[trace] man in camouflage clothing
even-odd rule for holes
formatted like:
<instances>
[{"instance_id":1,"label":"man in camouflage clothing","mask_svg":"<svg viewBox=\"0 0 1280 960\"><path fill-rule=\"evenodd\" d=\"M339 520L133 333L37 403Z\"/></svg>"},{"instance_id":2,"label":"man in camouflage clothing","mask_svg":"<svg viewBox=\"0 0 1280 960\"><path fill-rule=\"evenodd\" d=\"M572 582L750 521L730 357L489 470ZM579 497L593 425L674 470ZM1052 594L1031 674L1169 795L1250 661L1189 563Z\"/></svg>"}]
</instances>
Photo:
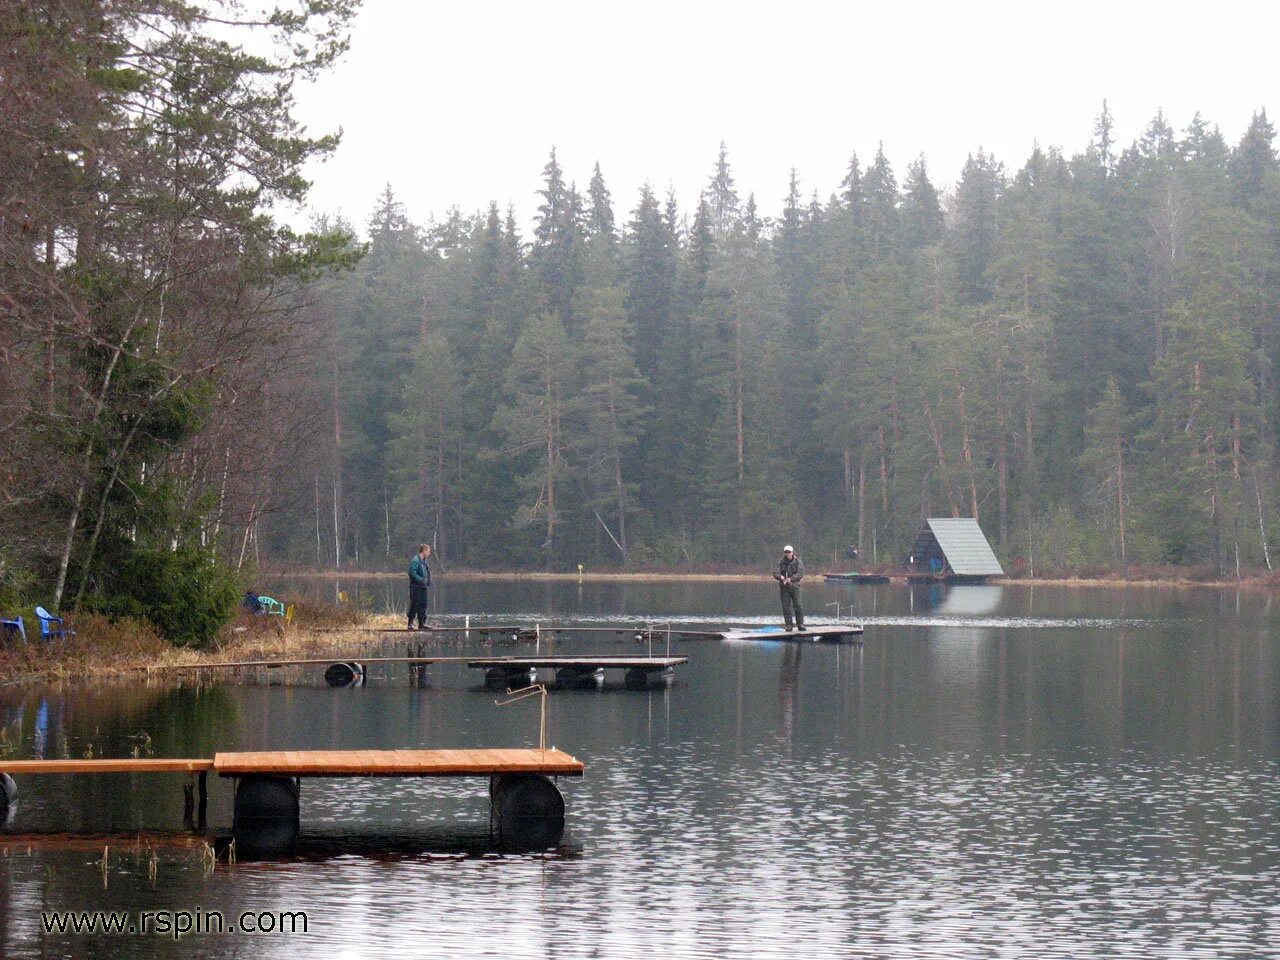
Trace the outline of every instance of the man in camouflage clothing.
<instances>
[{"instance_id":1,"label":"man in camouflage clothing","mask_svg":"<svg viewBox=\"0 0 1280 960\"><path fill-rule=\"evenodd\" d=\"M791 545L786 545L773 578L779 582L786 631L792 631L794 618L795 630L805 631L804 614L801 606L799 583L804 577L803 564Z\"/></svg>"}]
</instances>

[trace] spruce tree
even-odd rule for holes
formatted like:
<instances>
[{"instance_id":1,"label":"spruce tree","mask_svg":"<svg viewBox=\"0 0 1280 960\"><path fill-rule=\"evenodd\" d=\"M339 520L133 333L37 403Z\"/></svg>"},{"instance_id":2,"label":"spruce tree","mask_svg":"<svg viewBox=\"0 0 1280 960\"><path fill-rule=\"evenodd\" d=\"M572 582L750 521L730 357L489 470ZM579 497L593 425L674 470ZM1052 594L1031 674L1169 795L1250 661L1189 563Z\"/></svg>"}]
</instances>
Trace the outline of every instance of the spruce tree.
<instances>
[{"instance_id":1,"label":"spruce tree","mask_svg":"<svg viewBox=\"0 0 1280 960\"><path fill-rule=\"evenodd\" d=\"M1277 175L1277 154L1274 146L1275 130L1264 109L1253 114L1248 128L1231 156L1229 170L1235 201L1247 209L1258 202Z\"/></svg>"},{"instance_id":2,"label":"spruce tree","mask_svg":"<svg viewBox=\"0 0 1280 960\"><path fill-rule=\"evenodd\" d=\"M614 215L611 204L611 198L603 177L598 160L594 167L588 193L589 199L589 208L586 229L586 237L589 243L601 242L611 251L616 247L617 239Z\"/></svg>"},{"instance_id":3,"label":"spruce tree","mask_svg":"<svg viewBox=\"0 0 1280 960\"><path fill-rule=\"evenodd\" d=\"M712 232L716 238L722 240L735 228L738 217L739 198L734 186L734 182L727 157L727 149L725 143L721 141L714 171L704 195L710 209Z\"/></svg>"},{"instance_id":4,"label":"spruce tree","mask_svg":"<svg viewBox=\"0 0 1280 960\"><path fill-rule=\"evenodd\" d=\"M1085 429L1085 447L1079 462L1092 482L1098 481L1098 490L1107 504L1114 507L1115 554L1123 570L1127 571L1128 560L1126 530L1126 472L1129 468L1128 455L1130 420L1127 404L1120 391L1117 381L1112 376L1098 401L1089 411Z\"/></svg>"},{"instance_id":5,"label":"spruce tree","mask_svg":"<svg viewBox=\"0 0 1280 960\"><path fill-rule=\"evenodd\" d=\"M943 215L938 193L928 177L926 161L922 154L908 166L907 175L904 185L901 213L904 242L909 249L932 246L941 240L943 231Z\"/></svg>"},{"instance_id":6,"label":"spruce tree","mask_svg":"<svg viewBox=\"0 0 1280 960\"><path fill-rule=\"evenodd\" d=\"M636 483L632 480L629 454L637 442L644 410L641 394L644 383L635 364L631 347L625 304L625 292L620 286L589 286L584 292L585 330L581 360L583 374L582 397L586 413L576 446L593 494L590 508L617 548L620 562L626 567L630 559L628 519L636 510ZM601 513L612 517L613 526L606 525Z\"/></svg>"},{"instance_id":7,"label":"spruce tree","mask_svg":"<svg viewBox=\"0 0 1280 960\"><path fill-rule=\"evenodd\" d=\"M545 311L533 317L517 339L506 378L507 397L495 412L492 428L502 441L495 456L514 459L520 472L516 479L520 499L511 520L516 530L538 529L537 550L542 554L546 569L554 567L571 479L564 422L577 405L569 392L577 355L557 314Z\"/></svg>"}]
</instances>

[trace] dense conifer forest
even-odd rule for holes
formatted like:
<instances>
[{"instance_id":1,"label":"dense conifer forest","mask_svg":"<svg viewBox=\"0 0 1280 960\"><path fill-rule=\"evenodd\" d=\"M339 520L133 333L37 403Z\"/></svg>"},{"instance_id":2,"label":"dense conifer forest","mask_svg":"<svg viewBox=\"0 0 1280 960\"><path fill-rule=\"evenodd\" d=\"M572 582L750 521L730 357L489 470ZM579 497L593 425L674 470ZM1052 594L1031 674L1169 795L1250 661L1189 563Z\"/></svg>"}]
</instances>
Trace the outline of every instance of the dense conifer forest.
<instances>
[{"instance_id":1,"label":"dense conifer forest","mask_svg":"<svg viewBox=\"0 0 1280 960\"><path fill-rule=\"evenodd\" d=\"M1024 570L1166 564L1210 565L1220 574L1270 565L1268 533L1276 519L1275 436L1280 410L1273 371L1280 329L1280 181L1272 126L1261 110L1235 145L1199 115L1180 131L1159 114L1132 145L1116 144L1105 103L1084 149L1072 155L1036 146L1015 166L977 150L938 187L923 155L896 171L883 150L849 159L842 183L807 189L798 170L764 201L737 189L727 148L709 159L705 191L688 203L647 183L633 198L614 198L598 163L575 176L553 148L542 175L535 223L526 237L511 210L458 211L415 225L387 185L368 225L322 224L368 240L355 269L323 280L310 291L323 353L310 456L264 519L257 541L271 557L325 565L382 566L422 536L447 560L477 566L758 564L786 540L832 560L856 544L863 562L898 562L925 515L977 516L1002 557Z\"/></svg>"},{"instance_id":2,"label":"dense conifer forest","mask_svg":"<svg viewBox=\"0 0 1280 960\"><path fill-rule=\"evenodd\" d=\"M925 515L976 516L1011 570L1193 565L1224 575L1269 566L1280 506L1275 438L1280 424L1280 175L1273 127L1261 109L1234 143L1207 119L1154 117L1133 144L1116 143L1110 109L1081 119L1081 150L1031 146L1025 158L994 157L976 146L961 170L931 171L924 155L896 167L882 148L849 156L841 183L809 183L800 170L759 197L736 184L729 148L709 156L702 194L679 198L655 181L620 197L593 158L549 155L543 172L515 170L494 196L527 182L538 198L531 224L497 204L414 222L386 184L367 224L321 215L306 233L280 225L279 207L306 200L305 164L335 149L336 137L304 135L291 118L292 84L328 67L344 49L353 1L301 0L271 20L231 22L174 0L3 5L0 119L0 600L35 596L122 613L200 582L227 603L237 571L271 564L398 569L413 543L431 541L443 566L539 568L763 565L786 540L810 559L837 562L855 544L865 565L898 561ZM272 50L250 53L227 37L241 28L274 38ZM849 130L850 144L875 144L875 131Z\"/></svg>"}]
</instances>

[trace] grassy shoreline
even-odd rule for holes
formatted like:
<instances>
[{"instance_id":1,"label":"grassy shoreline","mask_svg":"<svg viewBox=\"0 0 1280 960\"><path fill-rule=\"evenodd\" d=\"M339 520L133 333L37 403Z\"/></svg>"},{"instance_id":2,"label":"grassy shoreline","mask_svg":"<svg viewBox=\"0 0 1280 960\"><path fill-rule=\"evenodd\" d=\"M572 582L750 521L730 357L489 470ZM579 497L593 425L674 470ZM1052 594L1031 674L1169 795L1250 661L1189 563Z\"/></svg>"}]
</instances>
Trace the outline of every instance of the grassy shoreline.
<instances>
[{"instance_id":1,"label":"grassy shoreline","mask_svg":"<svg viewBox=\"0 0 1280 960\"><path fill-rule=\"evenodd\" d=\"M122 679L167 681L191 676L187 673L158 668L235 661L334 656L336 660L382 644L380 634L369 631L403 625L400 616L372 615L340 624L285 624L277 617L240 618L225 632L219 642L205 649L174 646L136 622L111 625L97 617L77 617L77 636L71 640L42 643L38 640L0 650L0 687L45 682L91 682Z\"/></svg>"}]
</instances>

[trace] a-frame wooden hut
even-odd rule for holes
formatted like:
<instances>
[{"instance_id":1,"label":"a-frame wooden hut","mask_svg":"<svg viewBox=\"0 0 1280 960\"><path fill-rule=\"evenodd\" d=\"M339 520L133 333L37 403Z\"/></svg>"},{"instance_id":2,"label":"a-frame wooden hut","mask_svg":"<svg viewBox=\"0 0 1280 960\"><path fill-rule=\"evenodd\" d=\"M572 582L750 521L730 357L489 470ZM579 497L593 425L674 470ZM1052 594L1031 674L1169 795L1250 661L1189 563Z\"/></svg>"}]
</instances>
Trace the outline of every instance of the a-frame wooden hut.
<instances>
[{"instance_id":1,"label":"a-frame wooden hut","mask_svg":"<svg viewBox=\"0 0 1280 960\"><path fill-rule=\"evenodd\" d=\"M930 518L925 521L906 558L909 575L955 581L981 582L990 577L1003 576L1004 572L977 521L971 518Z\"/></svg>"}]
</instances>

